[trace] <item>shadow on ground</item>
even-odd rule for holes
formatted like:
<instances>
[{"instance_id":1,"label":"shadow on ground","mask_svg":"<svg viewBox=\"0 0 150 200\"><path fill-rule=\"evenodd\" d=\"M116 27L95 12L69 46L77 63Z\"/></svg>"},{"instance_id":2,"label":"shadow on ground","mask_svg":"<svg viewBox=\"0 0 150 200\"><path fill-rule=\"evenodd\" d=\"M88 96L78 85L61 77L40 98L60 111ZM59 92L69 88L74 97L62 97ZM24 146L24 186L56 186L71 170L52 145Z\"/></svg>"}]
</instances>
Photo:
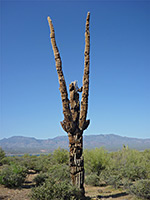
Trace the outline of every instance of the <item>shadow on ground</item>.
<instances>
[{"instance_id":1,"label":"shadow on ground","mask_svg":"<svg viewBox=\"0 0 150 200\"><path fill-rule=\"evenodd\" d=\"M121 197L126 196L129 194L125 192L123 192L121 193L114 194L108 195L99 195L96 197L100 198L104 198L102 199L109 198L117 198Z\"/></svg>"},{"instance_id":2,"label":"shadow on ground","mask_svg":"<svg viewBox=\"0 0 150 200\"><path fill-rule=\"evenodd\" d=\"M8 199L8 196L0 196L0 200L3 200Z\"/></svg>"},{"instance_id":3,"label":"shadow on ground","mask_svg":"<svg viewBox=\"0 0 150 200\"><path fill-rule=\"evenodd\" d=\"M23 189L29 189L35 187L35 183L34 185L32 181L25 181L25 182L22 186ZM1 199L0 198L0 200L1 200Z\"/></svg>"}]
</instances>

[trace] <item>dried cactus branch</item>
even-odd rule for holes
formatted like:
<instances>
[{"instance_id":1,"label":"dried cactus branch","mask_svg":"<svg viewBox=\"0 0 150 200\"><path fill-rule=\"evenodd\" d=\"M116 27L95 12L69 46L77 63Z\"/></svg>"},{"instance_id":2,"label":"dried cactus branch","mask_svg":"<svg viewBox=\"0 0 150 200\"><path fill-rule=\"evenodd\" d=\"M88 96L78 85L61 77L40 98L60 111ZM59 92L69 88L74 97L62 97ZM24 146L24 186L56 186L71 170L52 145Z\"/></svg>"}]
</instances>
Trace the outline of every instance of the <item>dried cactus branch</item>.
<instances>
[{"instance_id":1,"label":"dried cactus branch","mask_svg":"<svg viewBox=\"0 0 150 200\"><path fill-rule=\"evenodd\" d=\"M86 126L87 129L87 127L90 122L91 121L86 122L87 113L88 107L88 103L89 87L89 72L90 56L90 35L89 26L90 14L88 11L86 22L85 40L85 46L84 57L85 55L84 60L84 67L83 84L82 96L81 103L80 117L79 122L79 127L82 131Z\"/></svg>"},{"instance_id":2,"label":"dried cactus branch","mask_svg":"<svg viewBox=\"0 0 150 200\"><path fill-rule=\"evenodd\" d=\"M66 126L68 126L68 122L70 122L72 121L72 117L71 113L70 108L68 97L67 89L65 80L62 69L62 63L58 48L56 44L54 28L52 22L52 21L49 16L47 19L49 24L50 30L50 34L51 42L55 59L56 68L58 76L59 83L60 87L59 89L61 94L62 103L63 107L64 121L64 122L61 122L62 126L64 130L67 130L67 127L63 127ZM64 125L62 124L64 123Z\"/></svg>"}]
</instances>

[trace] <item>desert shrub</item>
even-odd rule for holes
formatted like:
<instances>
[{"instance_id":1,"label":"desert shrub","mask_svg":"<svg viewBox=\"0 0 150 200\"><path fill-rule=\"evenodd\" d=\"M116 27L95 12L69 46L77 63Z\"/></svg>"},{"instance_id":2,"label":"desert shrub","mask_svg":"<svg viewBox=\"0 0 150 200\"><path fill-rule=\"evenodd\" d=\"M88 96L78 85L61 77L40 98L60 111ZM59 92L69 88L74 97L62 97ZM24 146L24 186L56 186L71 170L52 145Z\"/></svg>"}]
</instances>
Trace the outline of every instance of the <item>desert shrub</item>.
<instances>
[{"instance_id":1,"label":"desert shrub","mask_svg":"<svg viewBox=\"0 0 150 200\"><path fill-rule=\"evenodd\" d=\"M132 181L134 181L138 179L145 179L147 176L147 172L145 159L142 153L136 150L132 150L128 149L130 150L126 150L122 153L124 158L124 163L122 161L122 164L124 164L124 170L123 169L124 176L128 178Z\"/></svg>"},{"instance_id":2,"label":"desert shrub","mask_svg":"<svg viewBox=\"0 0 150 200\"><path fill-rule=\"evenodd\" d=\"M58 181L62 181L65 180L70 181L70 175L69 166L65 164L61 164L57 165L50 166L52 167L50 169L49 167L48 173L49 177L51 177L56 180Z\"/></svg>"},{"instance_id":3,"label":"desert shrub","mask_svg":"<svg viewBox=\"0 0 150 200\"><path fill-rule=\"evenodd\" d=\"M130 188L130 190L129 190L131 194L133 194L139 198L148 199L150 199L150 179L141 179L143 180L139 180L134 183Z\"/></svg>"},{"instance_id":4,"label":"desert shrub","mask_svg":"<svg viewBox=\"0 0 150 200\"><path fill-rule=\"evenodd\" d=\"M36 182L36 186L39 186L34 188L33 187L31 194L31 199L34 200L40 199L41 200L76 200L81 199L80 195L81 193L74 187L70 184L70 179L69 166L65 164L57 164L50 167L47 173L42 173L36 176L34 180Z\"/></svg>"},{"instance_id":5,"label":"desert shrub","mask_svg":"<svg viewBox=\"0 0 150 200\"><path fill-rule=\"evenodd\" d=\"M53 168L54 165L56 168L56 165L60 166L62 164L67 165L69 160L69 154L67 150L58 148L59 149L57 149L52 153L54 154L42 155L38 156L34 161L32 169L36 171L37 172L47 173L49 170L49 169ZM32 161L33 163L33 159L32 157Z\"/></svg>"},{"instance_id":6,"label":"desert shrub","mask_svg":"<svg viewBox=\"0 0 150 200\"><path fill-rule=\"evenodd\" d=\"M6 166L5 169L4 167L0 173L0 184L2 184L6 186L7 187L11 187L9 188L16 187L20 187L24 181L26 177L27 173L27 172L26 168L19 166L20 165L11 164L10 166Z\"/></svg>"},{"instance_id":7,"label":"desert shrub","mask_svg":"<svg viewBox=\"0 0 150 200\"><path fill-rule=\"evenodd\" d=\"M20 159L20 165L21 165L27 168L29 172L29 170L35 170L36 172L36 165L38 158L37 156L33 155L32 156L28 154L24 154Z\"/></svg>"},{"instance_id":8,"label":"desert shrub","mask_svg":"<svg viewBox=\"0 0 150 200\"><path fill-rule=\"evenodd\" d=\"M53 159L55 163L62 164L68 164L69 158L69 152L68 151L64 149L59 148L55 150L54 149L53 155Z\"/></svg>"},{"instance_id":9,"label":"desert shrub","mask_svg":"<svg viewBox=\"0 0 150 200\"><path fill-rule=\"evenodd\" d=\"M100 178L97 174L93 173L94 174L87 175L85 178L85 182L87 185L96 186L100 186L101 185L100 180Z\"/></svg>"},{"instance_id":10,"label":"desert shrub","mask_svg":"<svg viewBox=\"0 0 150 200\"><path fill-rule=\"evenodd\" d=\"M51 178L49 179L47 179L43 184L38 187L36 187L32 189L31 198L33 200L38 200L36 199L45 200L80 200L80 194L77 188L73 187L68 181L62 181L58 182L55 180Z\"/></svg>"},{"instance_id":11,"label":"desert shrub","mask_svg":"<svg viewBox=\"0 0 150 200\"><path fill-rule=\"evenodd\" d=\"M5 153L1 147L0 148L0 165L4 164L3 163L3 159L5 158Z\"/></svg>"},{"instance_id":12,"label":"desert shrub","mask_svg":"<svg viewBox=\"0 0 150 200\"><path fill-rule=\"evenodd\" d=\"M48 174L44 173L41 173L37 175L33 180L34 183L35 181L36 185L36 186L40 186L41 185L45 182L48 177Z\"/></svg>"},{"instance_id":13,"label":"desert shrub","mask_svg":"<svg viewBox=\"0 0 150 200\"><path fill-rule=\"evenodd\" d=\"M109 163L110 158L109 155L109 154L105 149L101 148L97 148L90 150L86 150L84 151L85 169L86 174L97 173L95 174L100 175L101 171L104 170Z\"/></svg>"},{"instance_id":14,"label":"desert shrub","mask_svg":"<svg viewBox=\"0 0 150 200\"><path fill-rule=\"evenodd\" d=\"M49 177L57 181L62 181L66 180L66 181L70 182L70 179L69 166L68 166L64 164L60 165L59 163L59 165L55 165L51 166L47 172L45 173L42 172L35 177L33 181L36 183L36 186L42 185Z\"/></svg>"},{"instance_id":15,"label":"desert shrub","mask_svg":"<svg viewBox=\"0 0 150 200\"><path fill-rule=\"evenodd\" d=\"M22 156L8 156L4 158L3 162L8 165L13 165L11 164L23 166L25 167L25 164L22 164L23 160L22 162L23 159Z\"/></svg>"},{"instance_id":16,"label":"desert shrub","mask_svg":"<svg viewBox=\"0 0 150 200\"><path fill-rule=\"evenodd\" d=\"M45 173L48 171L51 166L53 166L54 163L53 160L52 154L48 154L50 155L41 155L37 157L37 161L35 163L34 169L36 172L40 172Z\"/></svg>"},{"instance_id":17,"label":"desert shrub","mask_svg":"<svg viewBox=\"0 0 150 200\"><path fill-rule=\"evenodd\" d=\"M123 148L121 151L110 153L110 164L102 171L100 175L100 179L104 181L108 185L112 185L116 188L117 188L121 186L127 187L126 186L128 183L130 185L131 182L141 179L145 179L148 177L148 173L147 170L150 165L146 164L148 163L143 155L143 153L135 150L127 149Z\"/></svg>"},{"instance_id":18,"label":"desert shrub","mask_svg":"<svg viewBox=\"0 0 150 200\"><path fill-rule=\"evenodd\" d=\"M36 172L47 172L49 168L53 163L52 159L52 155L51 154L47 155L41 155L39 156L26 154L24 155L19 157L19 156L8 157L9 161L9 164L14 163L17 165L22 165L20 166L25 167L29 170L27 171L31 170L34 170Z\"/></svg>"},{"instance_id":19,"label":"desert shrub","mask_svg":"<svg viewBox=\"0 0 150 200\"><path fill-rule=\"evenodd\" d=\"M107 185L111 185L115 188L120 188L118 187L122 185L122 178L123 178L120 172L116 170L108 169L105 170L104 169L100 175L100 180L106 184Z\"/></svg>"},{"instance_id":20,"label":"desert shrub","mask_svg":"<svg viewBox=\"0 0 150 200\"><path fill-rule=\"evenodd\" d=\"M143 163L145 167L147 173L146 176L147 179L150 179L150 149L146 149L143 153L142 151L141 153L143 157Z\"/></svg>"},{"instance_id":21,"label":"desert shrub","mask_svg":"<svg viewBox=\"0 0 150 200\"><path fill-rule=\"evenodd\" d=\"M10 164L10 160L9 157L5 157L1 160L0 165L9 165Z\"/></svg>"},{"instance_id":22,"label":"desert shrub","mask_svg":"<svg viewBox=\"0 0 150 200\"><path fill-rule=\"evenodd\" d=\"M122 185L122 180L127 179L132 182L133 181L135 181L139 179L145 179L148 177L147 166L148 165L146 160L142 153L136 150L126 149L122 149L121 151L117 152L111 154L111 165L108 166L106 170L106 180L109 182L115 183L117 180L118 184L116 185Z\"/></svg>"},{"instance_id":23,"label":"desert shrub","mask_svg":"<svg viewBox=\"0 0 150 200\"><path fill-rule=\"evenodd\" d=\"M36 163L38 159L37 156L31 156L27 154L23 155L25 156L9 156L4 158L3 161L4 164L13 165L11 164L22 166L20 167L24 167L29 170L34 169L35 165L36 166L35 162Z\"/></svg>"}]
</instances>

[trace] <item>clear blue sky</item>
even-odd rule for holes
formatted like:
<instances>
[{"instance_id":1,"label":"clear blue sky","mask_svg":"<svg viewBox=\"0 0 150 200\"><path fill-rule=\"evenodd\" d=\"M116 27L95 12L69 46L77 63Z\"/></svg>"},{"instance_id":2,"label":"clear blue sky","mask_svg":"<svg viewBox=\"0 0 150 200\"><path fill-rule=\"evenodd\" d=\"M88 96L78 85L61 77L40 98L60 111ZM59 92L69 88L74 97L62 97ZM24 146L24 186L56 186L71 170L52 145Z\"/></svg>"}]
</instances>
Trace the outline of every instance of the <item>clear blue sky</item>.
<instances>
[{"instance_id":1,"label":"clear blue sky","mask_svg":"<svg viewBox=\"0 0 150 200\"><path fill-rule=\"evenodd\" d=\"M47 21L47 16L51 17L55 28L57 44L61 55L67 87L71 81L78 80L78 85L81 87L84 64L84 39L85 23L87 12L91 12L90 28L91 36L90 81L90 90L88 116L91 121L89 128L83 134L107 134L112 133L124 136L143 138L150 138L150 1L43 1L12 1L1 1L1 56L0 60L1 68L1 128L0 139L10 137L15 135L28 136L39 138L51 138L66 134L61 128L60 123L63 119L61 100L54 58L49 37L49 29Z\"/></svg>"}]
</instances>

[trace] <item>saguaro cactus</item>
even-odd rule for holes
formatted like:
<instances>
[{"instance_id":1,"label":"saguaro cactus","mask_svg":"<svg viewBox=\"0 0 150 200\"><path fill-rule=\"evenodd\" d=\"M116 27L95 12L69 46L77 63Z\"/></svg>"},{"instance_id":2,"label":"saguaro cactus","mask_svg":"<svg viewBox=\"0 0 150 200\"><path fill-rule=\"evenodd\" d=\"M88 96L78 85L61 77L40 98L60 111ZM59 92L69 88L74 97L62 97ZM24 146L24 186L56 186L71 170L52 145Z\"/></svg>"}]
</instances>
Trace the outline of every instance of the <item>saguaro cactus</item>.
<instances>
[{"instance_id":1,"label":"saguaro cactus","mask_svg":"<svg viewBox=\"0 0 150 200\"><path fill-rule=\"evenodd\" d=\"M66 84L62 69L62 64L60 55L56 44L54 28L51 20L48 16L48 21L50 29L50 34L51 42L54 54L59 83L60 87L59 88L61 95L62 102L63 108L64 119L61 123L61 125L64 130L64 131L68 133L70 153L70 168L71 180L72 184L78 186L84 194L84 161L82 153L83 153L83 132L88 126L90 122L90 120L86 120L88 107L89 84L89 77L90 45L90 37L89 26L90 14L88 11L86 22L85 40L84 65L83 86L79 89L77 85L76 81L73 82L69 85L70 99L69 101L68 96ZM79 97L79 92L82 92L81 106L80 104Z\"/></svg>"}]
</instances>

